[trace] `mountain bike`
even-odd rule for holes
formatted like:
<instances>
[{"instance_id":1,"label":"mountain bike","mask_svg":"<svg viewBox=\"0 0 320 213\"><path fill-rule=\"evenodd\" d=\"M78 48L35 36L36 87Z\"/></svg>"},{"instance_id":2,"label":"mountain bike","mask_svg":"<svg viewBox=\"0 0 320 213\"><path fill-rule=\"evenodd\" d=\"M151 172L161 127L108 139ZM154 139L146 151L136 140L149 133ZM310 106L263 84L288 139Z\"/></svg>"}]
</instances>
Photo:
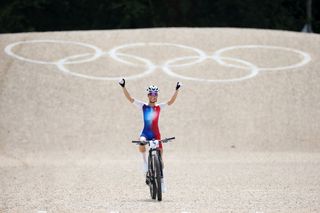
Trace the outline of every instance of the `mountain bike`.
<instances>
[{"instance_id":1,"label":"mountain bike","mask_svg":"<svg viewBox=\"0 0 320 213\"><path fill-rule=\"evenodd\" d=\"M137 141L132 141L132 143L136 143L138 145L149 145L148 164L148 171L146 177L146 184L149 185L150 191L150 195L152 199L156 199L157 197L158 201L162 201L162 195L161 180L163 177L163 163L162 158L160 153L159 144L160 142L165 143L166 143L176 138L174 137L170 137L172 138L167 138L160 140Z\"/></svg>"}]
</instances>

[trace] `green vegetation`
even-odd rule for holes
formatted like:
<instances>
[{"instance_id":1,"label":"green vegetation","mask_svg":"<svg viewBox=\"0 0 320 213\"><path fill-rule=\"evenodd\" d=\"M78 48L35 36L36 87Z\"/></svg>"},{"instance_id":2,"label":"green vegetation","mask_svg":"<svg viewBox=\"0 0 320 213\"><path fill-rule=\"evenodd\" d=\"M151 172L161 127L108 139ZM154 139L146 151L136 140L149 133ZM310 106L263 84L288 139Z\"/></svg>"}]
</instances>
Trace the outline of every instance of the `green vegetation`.
<instances>
[{"instance_id":1,"label":"green vegetation","mask_svg":"<svg viewBox=\"0 0 320 213\"><path fill-rule=\"evenodd\" d=\"M0 33L44 31L81 30L104 29L142 28L157 27L237 27L256 28L279 29L297 31L301 31L306 21L306 0L197 0L2 0L0 3ZM320 1L313 1L313 16L312 25L314 32L320 33Z\"/></svg>"}]
</instances>

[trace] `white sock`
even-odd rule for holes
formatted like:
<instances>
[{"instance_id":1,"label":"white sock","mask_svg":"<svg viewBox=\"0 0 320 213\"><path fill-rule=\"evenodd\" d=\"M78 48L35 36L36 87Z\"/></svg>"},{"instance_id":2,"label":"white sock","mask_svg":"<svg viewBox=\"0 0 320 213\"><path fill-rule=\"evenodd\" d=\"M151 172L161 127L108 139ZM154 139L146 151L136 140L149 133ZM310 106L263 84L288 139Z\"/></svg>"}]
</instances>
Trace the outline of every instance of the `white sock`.
<instances>
[{"instance_id":1,"label":"white sock","mask_svg":"<svg viewBox=\"0 0 320 213\"><path fill-rule=\"evenodd\" d=\"M146 152L141 153L142 155L143 160L146 164L147 162Z\"/></svg>"},{"instance_id":2,"label":"white sock","mask_svg":"<svg viewBox=\"0 0 320 213\"><path fill-rule=\"evenodd\" d=\"M161 178L161 183L164 183L164 178Z\"/></svg>"},{"instance_id":3,"label":"white sock","mask_svg":"<svg viewBox=\"0 0 320 213\"><path fill-rule=\"evenodd\" d=\"M166 192L167 190L164 180L164 178L161 178L161 185L162 189L161 187L162 191L162 192Z\"/></svg>"},{"instance_id":4,"label":"white sock","mask_svg":"<svg viewBox=\"0 0 320 213\"><path fill-rule=\"evenodd\" d=\"M148 165L146 156L146 152L144 152L142 153L143 163L143 169L146 174L148 170Z\"/></svg>"}]
</instances>

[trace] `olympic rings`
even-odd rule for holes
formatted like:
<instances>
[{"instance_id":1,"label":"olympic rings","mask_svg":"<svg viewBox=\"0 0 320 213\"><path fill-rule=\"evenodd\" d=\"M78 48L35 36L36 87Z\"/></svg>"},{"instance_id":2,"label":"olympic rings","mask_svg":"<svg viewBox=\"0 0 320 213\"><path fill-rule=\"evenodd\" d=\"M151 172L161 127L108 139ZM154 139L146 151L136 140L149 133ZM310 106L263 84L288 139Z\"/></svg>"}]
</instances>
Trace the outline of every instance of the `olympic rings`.
<instances>
[{"instance_id":1,"label":"olympic rings","mask_svg":"<svg viewBox=\"0 0 320 213\"><path fill-rule=\"evenodd\" d=\"M124 76L115 77L86 75L78 73L67 68L66 65L70 65L91 62L104 56L110 57L115 61L125 64L132 67L141 67L144 71L141 73L124 77L128 79L133 79L140 78L152 73L157 68L159 68L170 76L193 81L222 83L227 82L236 82L252 78L259 74L262 71L272 71L285 70L297 68L305 65L311 61L311 56L307 53L300 50L284 47L261 45L244 45L232 46L220 49L216 51L212 54L208 54L201 50L196 48L180 44L155 42L145 43L134 43L117 46L108 51L104 51L93 45L79 42L58 40L31 40L27 41L21 41L10 44L5 48L5 53L20 60L38 64L44 64L55 65L61 72L78 77L96 80L117 80ZM94 52L80 54L66 57L56 61L45 61L30 59L19 55L13 52L14 46L33 43L52 43L69 44L86 47L94 51ZM251 62L239 58L223 56L224 53L237 49L256 49L254 48L291 52L300 56L301 61L296 63L279 67L259 67ZM222 66L245 70L249 71L247 75L238 78L218 79L208 79L191 77L175 73L173 69L178 68L182 68L195 65L201 63L206 60L213 60ZM194 52L196 55L189 55L182 57L177 57L166 61L162 64L156 64L149 59L126 53L120 52L125 49L140 48L148 47L149 46L154 47L163 46L174 47ZM136 63L123 59L125 58L130 58L140 62Z\"/></svg>"}]
</instances>

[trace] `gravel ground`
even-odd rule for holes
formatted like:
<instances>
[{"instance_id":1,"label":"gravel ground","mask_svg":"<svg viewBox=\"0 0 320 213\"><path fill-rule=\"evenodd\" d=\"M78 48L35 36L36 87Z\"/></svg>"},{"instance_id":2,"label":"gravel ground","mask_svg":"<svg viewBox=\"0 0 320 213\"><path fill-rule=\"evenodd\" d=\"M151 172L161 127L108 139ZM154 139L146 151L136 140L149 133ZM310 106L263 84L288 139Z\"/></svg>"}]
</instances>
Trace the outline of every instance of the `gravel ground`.
<instances>
[{"instance_id":1,"label":"gravel ground","mask_svg":"<svg viewBox=\"0 0 320 213\"><path fill-rule=\"evenodd\" d=\"M1 208L3 212L36 212L40 211L55 212L202 212L318 212L320 208L320 184L318 180L320 168L320 158L319 154L303 153L237 153L231 152L225 153L219 152L188 156L174 156L174 152L167 157L165 173L167 189L162 202L152 201L149 196L148 189L144 182L140 159L134 158L113 160L92 156L78 156L81 161L74 161L70 159L57 159L54 155L42 160L38 158L26 160L22 166L18 161L1 167Z\"/></svg>"}]
</instances>

